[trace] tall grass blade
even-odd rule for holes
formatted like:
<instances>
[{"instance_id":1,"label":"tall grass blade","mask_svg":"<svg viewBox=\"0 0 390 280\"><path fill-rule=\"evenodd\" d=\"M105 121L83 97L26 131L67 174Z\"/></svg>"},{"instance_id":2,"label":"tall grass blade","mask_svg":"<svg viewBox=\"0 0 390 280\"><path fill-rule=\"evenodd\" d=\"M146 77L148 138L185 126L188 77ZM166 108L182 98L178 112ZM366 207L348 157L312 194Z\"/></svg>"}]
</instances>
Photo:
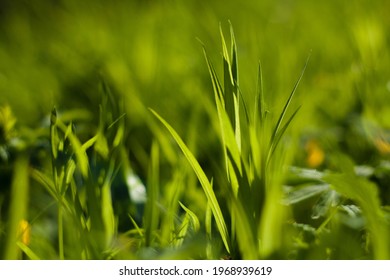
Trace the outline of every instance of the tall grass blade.
<instances>
[{"instance_id":1,"label":"tall grass blade","mask_svg":"<svg viewBox=\"0 0 390 280\"><path fill-rule=\"evenodd\" d=\"M144 220L145 230L145 246L151 246L152 242L152 238L156 231L158 227L159 217L160 215L158 206L159 196L159 150L157 142L153 142L151 150L151 161L149 169L148 180L148 192L145 210Z\"/></svg>"},{"instance_id":2,"label":"tall grass blade","mask_svg":"<svg viewBox=\"0 0 390 280\"><path fill-rule=\"evenodd\" d=\"M273 143L279 132L282 123L288 108L300 82L302 79L308 64L309 58L310 60L310 54L309 57L307 59L303 69L298 79L295 84L293 89L287 101L286 102L275 127L271 138L271 143Z\"/></svg>"},{"instance_id":3,"label":"tall grass blade","mask_svg":"<svg viewBox=\"0 0 390 280\"><path fill-rule=\"evenodd\" d=\"M238 81L237 54L237 49L234 36L233 28L230 23L231 47L231 53L229 57L229 55L221 25L220 27L220 31L222 43L223 55L224 81L224 98L225 110L230 120L231 124L234 129L235 133L235 138L239 149L241 152L241 135L240 112L240 101Z\"/></svg>"},{"instance_id":4,"label":"tall grass blade","mask_svg":"<svg viewBox=\"0 0 390 280\"><path fill-rule=\"evenodd\" d=\"M15 162L14 169L11 186L11 199L9 209L9 214L7 227L6 232L6 240L3 259L10 260L15 260L20 258L20 251L17 245L19 225L22 220L26 219L27 211L29 188L29 158L25 155L20 155Z\"/></svg>"},{"instance_id":5,"label":"tall grass blade","mask_svg":"<svg viewBox=\"0 0 390 280\"><path fill-rule=\"evenodd\" d=\"M233 130L232 125L229 119L227 112L225 111L225 107L223 97L223 91L216 73L212 64L210 61L204 48L203 47L204 54L209 70L214 90L216 106L220 125L222 140L223 147L225 159L226 169L229 170L228 158L226 149L229 149L232 155L232 157L235 163L239 168L240 172L241 172L240 149L236 140L236 136Z\"/></svg>"},{"instance_id":6,"label":"tall grass blade","mask_svg":"<svg viewBox=\"0 0 390 280\"><path fill-rule=\"evenodd\" d=\"M214 192L211 184L198 162L192 153L174 129L160 116L154 111L150 109L151 111L160 121L168 130L173 137L187 159L194 171L197 176L199 181L210 204L211 210L213 214L220 234L224 244L227 251L230 252L229 239L229 235L223 215L217 199Z\"/></svg>"},{"instance_id":7,"label":"tall grass blade","mask_svg":"<svg viewBox=\"0 0 390 280\"><path fill-rule=\"evenodd\" d=\"M254 118L255 122L255 126L258 118L260 119L260 124L264 126L265 115L266 109L264 97L264 91L263 78L261 62L259 60L258 67L258 76L256 90Z\"/></svg>"}]
</instances>

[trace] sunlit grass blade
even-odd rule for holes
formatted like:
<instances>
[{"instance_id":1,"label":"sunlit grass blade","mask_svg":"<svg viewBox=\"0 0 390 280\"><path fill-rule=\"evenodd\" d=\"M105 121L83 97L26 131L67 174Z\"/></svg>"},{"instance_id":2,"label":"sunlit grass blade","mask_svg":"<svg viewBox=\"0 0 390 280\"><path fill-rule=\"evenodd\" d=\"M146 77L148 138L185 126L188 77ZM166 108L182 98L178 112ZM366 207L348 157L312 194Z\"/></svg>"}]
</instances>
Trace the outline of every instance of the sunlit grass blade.
<instances>
[{"instance_id":1,"label":"sunlit grass blade","mask_svg":"<svg viewBox=\"0 0 390 280\"><path fill-rule=\"evenodd\" d=\"M224 90L223 94L224 98L224 107L227 114L230 120L231 124L234 129L235 133L235 138L239 149L241 152L241 134L240 111L240 98L238 80L238 74L237 49L232 26L230 23L231 46L231 53L229 57L229 55L221 25L220 28L220 33L222 44L223 54L224 86Z\"/></svg>"},{"instance_id":2,"label":"sunlit grass blade","mask_svg":"<svg viewBox=\"0 0 390 280\"><path fill-rule=\"evenodd\" d=\"M274 253L281 249L282 247L283 226L285 223L285 210L282 206L281 202L283 195L278 185L276 183L270 187L265 200L261 218L258 229L258 239L260 243L258 247L259 251L259 256L262 258L268 258Z\"/></svg>"},{"instance_id":3,"label":"sunlit grass blade","mask_svg":"<svg viewBox=\"0 0 390 280\"><path fill-rule=\"evenodd\" d=\"M183 218L180 227L179 225L179 230L176 238L175 245L178 246L182 246L185 239L193 233L195 233L199 230L200 226L199 220L195 213L185 206L180 202L179 201L180 206L185 212L184 218Z\"/></svg>"},{"instance_id":4,"label":"sunlit grass blade","mask_svg":"<svg viewBox=\"0 0 390 280\"><path fill-rule=\"evenodd\" d=\"M168 130L173 137L187 159L197 176L199 181L210 204L211 209L218 229L224 244L227 251L230 252L229 239L229 235L223 215L217 199L214 192L211 184L198 162L192 153L188 148L181 138L173 128L160 116L154 111L150 109L151 111L160 121Z\"/></svg>"},{"instance_id":5,"label":"sunlit grass blade","mask_svg":"<svg viewBox=\"0 0 390 280\"><path fill-rule=\"evenodd\" d=\"M186 213L189 217L192 225L193 227L193 229L196 233L200 228L200 223L198 218L195 213L188 208L183 204L180 201L179 203L181 207Z\"/></svg>"},{"instance_id":6,"label":"sunlit grass blade","mask_svg":"<svg viewBox=\"0 0 390 280\"><path fill-rule=\"evenodd\" d=\"M280 135L280 128L284 119L286 113L294 96L299 84L303 77L305 71L307 67L310 56L307 59L303 69L298 79L295 84L293 89L290 95L285 104L283 109L275 126L271 139L271 143L273 143L278 134ZM291 117L290 120L291 122Z\"/></svg>"},{"instance_id":7,"label":"sunlit grass blade","mask_svg":"<svg viewBox=\"0 0 390 280\"><path fill-rule=\"evenodd\" d=\"M41 258L33 251L26 245L22 242L17 242L17 244L21 251L31 260L41 260Z\"/></svg>"},{"instance_id":8,"label":"sunlit grass blade","mask_svg":"<svg viewBox=\"0 0 390 280\"><path fill-rule=\"evenodd\" d=\"M240 148L236 139L236 135L233 129L232 124L229 119L228 113L226 112L225 107L224 100L223 96L224 94L217 75L212 64L209 59L205 50L203 47L204 54L209 70L213 86L215 96L215 100L217 109L218 117L220 125L222 141L225 158L226 169L229 170L228 158L226 149L229 149L235 162L241 172L240 152Z\"/></svg>"},{"instance_id":9,"label":"sunlit grass blade","mask_svg":"<svg viewBox=\"0 0 390 280\"><path fill-rule=\"evenodd\" d=\"M238 87L239 82L238 69L238 63L237 50L237 46L234 33L233 27L230 21L229 22L230 31L231 41L231 65L230 67L233 81Z\"/></svg>"},{"instance_id":10,"label":"sunlit grass blade","mask_svg":"<svg viewBox=\"0 0 390 280\"><path fill-rule=\"evenodd\" d=\"M224 94L223 89L217 75L213 65L210 60L207 54L205 47L203 45L203 50L204 56L206 60L209 71L211 78L213 89L213 90L215 94L215 98L220 100L223 101L224 99ZM222 103L223 105L225 104L223 103Z\"/></svg>"}]
</instances>

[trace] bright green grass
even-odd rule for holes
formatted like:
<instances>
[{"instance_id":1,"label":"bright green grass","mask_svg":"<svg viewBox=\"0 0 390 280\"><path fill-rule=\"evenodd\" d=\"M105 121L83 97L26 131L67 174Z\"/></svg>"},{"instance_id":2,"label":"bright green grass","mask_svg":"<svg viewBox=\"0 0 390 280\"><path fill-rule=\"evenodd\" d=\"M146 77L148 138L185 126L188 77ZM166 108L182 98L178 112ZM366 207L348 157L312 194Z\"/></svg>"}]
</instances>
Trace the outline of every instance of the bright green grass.
<instances>
[{"instance_id":1,"label":"bright green grass","mask_svg":"<svg viewBox=\"0 0 390 280\"><path fill-rule=\"evenodd\" d=\"M319 3L303 0L294 2L254 1L198 4L198 1L141 3L115 1L109 8L101 1L34 4L9 4L5 17L1 16L0 64L0 258L11 259L330 259L389 259L390 149L390 108L385 101L389 92L388 45L389 22L386 13L387 1L356 1L352 4L333 1Z\"/></svg>"}]
</instances>

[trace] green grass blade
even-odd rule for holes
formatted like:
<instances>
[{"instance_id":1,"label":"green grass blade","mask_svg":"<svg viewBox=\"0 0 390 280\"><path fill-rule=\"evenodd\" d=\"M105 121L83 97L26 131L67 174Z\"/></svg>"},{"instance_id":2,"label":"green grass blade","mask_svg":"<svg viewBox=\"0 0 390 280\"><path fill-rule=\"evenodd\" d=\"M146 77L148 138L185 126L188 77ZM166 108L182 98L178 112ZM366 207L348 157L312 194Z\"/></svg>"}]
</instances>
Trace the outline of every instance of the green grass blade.
<instances>
[{"instance_id":1,"label":"green grass blade","mask_svg":"<svg viewBox=\"0 0 390 280\"><path fill-rule=\"evenodd\" d=\"M262 125L264 124L265 116L266 109L265 108L264 91L263 78L261 62L259 60L258 67L258 75L256 92L255 103L255 111L254 113L255 123L258 118L260 119L260 124Z\"/></svg>"},{"instance_id":2,"label":"green grass blade","mask_svg":"<svg viewBox=\"0 0 390 280\"><path fill-rule=\"evenodd\" d=\"M105 240L105 246L109 246L113 238L116 233L116 224L114 212L112 204L111 185L111 180L113 176L115 166L114 161L110 161L109 168L107 172L106 178L102 186L101 191L101 200L102 222L104 226Z\"/></svg>"},{"instance_id":3,"label":"green grass blade","mask_svg":"<svg viewBox=\"0 0 390 280\"><path fill-rule=\"evenodd\" d=\"M151 162L149 167L148 180L148 188L147 199L145 209L144 221L145 233L145 242L146 246L151 246L152 242L152 238L156 231L158 227L159 217L160 216L158 204L159 198L159 149L157 143L153 142L151 150Z\"/></svg>"},{"instance_id":4,"label":"green grass blade","mask_svg":"<svg viewBox=\"0 0 390 280\"><path fill-rule=\"evenodd\" d=\"M210 205L210 204L208 201L205 213L205 230L209 241L206 247L206 251L207 253L208 259L212 259L213 257L213 243L211 242L212 240L212 213Z\"/></svg>"},{"instance_id":5,"label":"green grass blade","mask_svg":"<svg viewBox=\"0 0 390 280\"><path fill-rule=\"evenodd\" d=\"M223 91L225 109L232 125L232 127L236 127L235 108L235 98L234 81L232 76L230 60L226 44L221 26L220 27L221 39L222 43L223 55L223 65L224 93Z\"/></svg>"},{"instance_id":6,"label":"green grass blade","mask_svg":"<svg viewBox=\"0 0 390 280\"><path fill-rule=\"evenodd\" d=\"M281 114L280 115L274 130L272 135L271 142L272 143L279 132L280 128L286 113L288 108L300 82L302 79L304 74L307 67L310 56L307 59L303 69L298 79L295 84L293 89L288 99L285 104Z\"/></svg>"},{"instance_id":7,"label":"green grass blade","mask_svg":"<svg viewBox=\"0 0 390 280\"><path fill-rule=\"evenodd\" d=\"M58 195L56 191L54 183L51 178L42 172L36 169L32 169L31 171L31 175L33 179L42 185L51 196L57 201L58 199Z\"/></svg>"},{"instance_id":8,"label":"green grass blade","mask_svg":"<svg viewBox=\"0 0 390 280\"><path fill-rule=\"evenodd\" d=\"M179 203L181 207L186 213L188 215L189 219L190 220L193 227L193 229L196 233L200 228L200 225L199 220L195 213L185 206L179 200Z\"/></svg>"},{"instance_id":9,"label":"green grass blade","mask_svg":"<svg viewBox=\"0 0 390 280\"><path fill-rule=\"evenodd\" d=\"M229 22L230 29L231 43L231 65L230 70L231 68L232 79L234 83L234 84L238 86L239 82L238 69L237 47L234 32L233 27L230 21Z\"/></svg>"},{"instance_id":10,"label":"green grass blade","mask_svg":"<svg viewBox=\"0 0 390 280\"><path fill-rule=\"evenodd\" d=\"M231 207L232 207L233 214L232 214L235 218L235 223L236 237L242 257L242 259L249 260L258 259L257 248L257 244L255 236L249 219L247 219L251 216L247 214L241 202L233 196L231 197L232 201Z\"/></svg>"},{"instance_id":11,"label":"green grass blade","mask_svg":"<svg viewBox=\"0 0 390 280\"><path fill-rule=\"evenodd\" d=\"M278 145L284 134L291 122L299 111L300 107L295 110L295 111L291 116L286 122L280 130L278 131L277 132L273 140L272 142L271 140L271 145L269 153L267 163L270 160Z\"/></svg>"},{"instance_id":12,"label":"green grass blade","mask_svg":"<svg viewBox=\"0 0 390 280\"><path fill-rule=\"evenodd\" d=\"M50 138L51 150L52 156L54 160L57 159L57 154L58 138L56 126L57 120L57 113L56 108L53 108L51 113L50 124Z\"/></svg>"},{"instance_id":13,"label":"green grass blade","mask_svg":"<svg viewBox=\"0 0 390 280\"><path fill-rule=\"evenodd\" d=\"M31 250L28 246L21 242L17 242L17 245L23 253L25 253L27 257L31 260L41 260L41 258Z\"/></svg>"},{"instance_id":14,"label":"green grass blade","mask_svg":"<svg viewBox=\"0 0 390 280\"><path fill-rule=\"evenodd\" d=\"M57 124L58 128L60 128L64 134L66 134L69 139L74 151L80 171L84 178L88 177L89 163L88 158L86 152L83 148L82 145L77 137L69 127L67 126L61 121L57 119Z\"/></svg>"},{"instance_id":15,"label":"green grass blade","mask_svg":"<svg viewBox=\"0 0 390 280\"><path fill-rule=\"evenodd\" d=\"M220 100L223 101L223 108L225 108L224 99L224 93L213 65L208 57L208 56L204 47L203 46L203 51L209 71L211 78L213 89L213 90L215 94L215 98Z\"/></svg>"},{"instance_id":16,"label":"green grass blade","mask_svg":"<svg viewBox=\"0 0 390 280\"><path fill-rule=\"evenodd\" d=\"M238 84L237 51L233 30L232 26L230 24L231 42L231 59L229 56L223 32L220 25L220 31L222 43L223 53L224 84L224 100L225 110L230 120L231 124L234 129L235 133L235 138L240 151L241 149L241 135L240 112L240 100Z\"/></svg>"},{"instance_id":17,"label":"green grass blade","mask_svg":"<svg viewBox=\"0 0 390 280\"><path fill-rule=\"evenodd\" d=\"M203 48L205 57L209 70L214 90L216 106L220 125L221 132L222 142L224 149L225 161L226 165L226 169L229 170L228 157L226 151L227 148L231 153L235 163L239 168L241 173L240 149L236 140L237 134L234 133L229 117L225 109L224 101L223 96L223 91L218 78L216 74L212 64L209 59L205 50Z\"/></svg>"},{"instance_id":18,"label":"green grass blade","mask_svg":"<svg viewBox=\"0 0 390 280\"><path fill-rule=\"evenodd\" d=\"M214 192L211 184L198 162L192 153L188 148L181 138L173 128L160 116L154 111L150 109L153 114L159 119L162 124L166 127L177 143L190 164L196 174L201 185L210 204L211 209L213 214L220 234L224 244L227 251L230 252L229 239L229 235L223 215L217 199Z\"/></svg>"},{"instance_id":19,"label":"green grass blade","mask_svg":"<svg viewBox=\"0 0 390 280\"><path fill-rule=\"evenodd\" d=\"M29 160L27 156L21 155L16 159L11 186L11 190L8 222L6 232L6 241L4 251L3 259L10 260L14 260L19 259L20 255L19 247L17 245L18 237L18 233L20 222L24 219L26 219L28 202L29 184Z\"/></svg>"}]
</instances>

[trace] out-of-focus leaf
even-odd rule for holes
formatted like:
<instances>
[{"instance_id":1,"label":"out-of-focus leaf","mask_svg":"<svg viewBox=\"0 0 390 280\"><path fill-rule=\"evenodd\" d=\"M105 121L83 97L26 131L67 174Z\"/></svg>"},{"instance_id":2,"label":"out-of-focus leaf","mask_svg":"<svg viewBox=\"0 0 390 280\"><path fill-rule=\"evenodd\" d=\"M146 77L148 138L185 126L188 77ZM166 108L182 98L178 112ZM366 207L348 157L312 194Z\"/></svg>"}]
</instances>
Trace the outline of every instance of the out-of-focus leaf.
<instances>
[{"instance_id":1,"label":"out-of-focus leaf","mask_svg":"<svg viewBox=\"0 0 390 280\"><path fill-rule=\"evenodd\" d=\"M389 246L389 237L390 231L389 224L386 222L385 215L381 207L378 189L376 185L365 178L357 176L355 173L353 162L348 158L341 155L335 159L335 163L338 163L343 173L333 173L327 174L324 178L324 180L331 184L337 192L341 193L342 195L355 201L360 207L366 220L366 226L372 237L372 246L375 259L387 259L390 257Z\"/></svg>"},{"instance_id":2,"label":"out-of-focus leaf","mask_svg":"<svg viewBox=\"0 0 390 280\"><path fill-rule=\"evenodd\" d=\"M318 195L325 191L329 190L329 185L327 184L322 184L320 185L314 185L299 187L295 190L289 192L284 199L283 202L288 205L295 204L307 199Z\"/></svg>"},{"instance_id":3,"label":"out-of-focus leaf","mask_svg":"<svg viewBox=\"0 0 390 280\"><path fill-rule=\"evenodd\" d=\"M327 191L323 192L318 200L314 206L313 205L312 216L311 214L312 219L317 219L321 217L325 217L326 215L329 211L331 207L336 206L339 201L339 196L336 191L333 190L329 188Z\"/></svg>"}]
</instances>

